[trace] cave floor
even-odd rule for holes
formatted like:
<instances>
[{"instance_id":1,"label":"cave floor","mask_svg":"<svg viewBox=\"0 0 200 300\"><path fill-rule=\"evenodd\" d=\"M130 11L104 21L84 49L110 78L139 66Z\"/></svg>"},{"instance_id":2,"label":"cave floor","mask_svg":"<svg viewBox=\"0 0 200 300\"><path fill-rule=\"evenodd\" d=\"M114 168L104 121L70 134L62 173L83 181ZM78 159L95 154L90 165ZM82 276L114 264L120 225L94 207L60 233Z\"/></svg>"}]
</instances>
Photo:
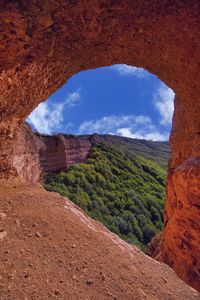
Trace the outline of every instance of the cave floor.
<instances>
[{"instance_id":1,"label":"cave floor","mask_svg":"<svg viewBox=\"0 0 200 300\"><path fill-rule=\"evenodd\" d=\"M187 300L200 299L200 295L177 277L173 270L166 265L153 260L134 247L126 243L110 232L102 225L88 217L76 206L70 201L56 193L50 193L46 191L39 185L29 185L6 183L2 181L0 185L0 299L70 299L102 299L165 300Z\"/></svg>"}]
</instances>

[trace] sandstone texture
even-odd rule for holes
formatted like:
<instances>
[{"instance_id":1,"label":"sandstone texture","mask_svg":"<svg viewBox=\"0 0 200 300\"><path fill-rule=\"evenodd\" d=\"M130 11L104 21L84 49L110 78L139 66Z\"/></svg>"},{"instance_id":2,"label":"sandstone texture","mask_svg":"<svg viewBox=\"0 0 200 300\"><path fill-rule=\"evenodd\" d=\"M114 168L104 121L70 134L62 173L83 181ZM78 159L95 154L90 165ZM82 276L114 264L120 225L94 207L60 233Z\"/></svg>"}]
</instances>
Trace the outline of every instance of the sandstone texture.
<instances>
[{"instance_id":1,"label":"sandstone texture","mask_svg":"<svg viewBox=\"0 0 200 300\"><path fill-rule=\"evenodd\" d=\"M41 167L43 171L47 172L60 171L68 169L70 165L83 162L87 159L92 145L89 140L77 137L66 137L62 135L56 136L40 136L39 138L45 145L45 151L41 151L39 157L41 163Z\"/></svg>"},{"instance_id":2,"label":"sandstone texture","mask_svg":"<svg viewBox=\"0 0 200 300\"><path fill-rule=\"evenodd\" d=\"M186 285L175 273L171 268L148 257L135 247L128 244L107 230L104 226L88 217L76 206L67 199L55 193L49 193L39 186L33 187L21 185L6 184L0 181L0 194L1 212L6 214L6 218L0 221L1 230L0 235L0 299L4 300L9 299L17 300L26 299L40 300L45 299L88 300L98 299L103 300L182 300L200 300L200 294L192 288Z\"/></svg>"},{"instance_id":3,"label":"sandstone texture","mask_svg":"<svg viewBox=\"0 0 200 300\"><path fill-rule=\"evenodd\" d=\"M29 125L24 124L18 132L13 151L12 156L12 164L21 180L34 183L39 181L42 171L40 159L40 153L42 153L46 150L46 146L43 141L36 136L32 131Z\"/></svg>"},{"instance_id":4,"label":"sandstone texture","mask_svg":"<svg viewBox=\"0 0 200 300\"><path fill-rule=\"evenodd\" d=\"M41 181L41 177L43 172L57 172L68 169L70 165L84 162L88 158L90 150L92 146L89 138L73 137L61 135L48 136L38 134L33 132L31 128L28 124L24 124L18 132L14 146L12 157L12 164L16 171L20 180L24 182L35 183Z\"/></svg>"},{"instance_id":5,"label":"sandstone texture","mask_svg":"<svg viewBox=\"0 0 200 300\"><path fill-rule=\"evenodd\" d=\"M199 116L200 74L200 5L199 0L179 0L175 1L163 0L141 0L137 1L127 0L101 0L72 0L37 0L24 1L20 0L0 0L0 81L0 177L5 178L13 177L25 172L22 167L16 167L15 143L21 126L25 119L35 107L66 82L68 78L80 71L120 63L142 67L155 74L176 92L176 96L172 130L170 140L172 155L169 167L169 173L167 187L167 199L165 213L165 226L162 242L162 259L175 269L179 276L194 287L200 290L200 230L199 226L200 202L199 177L200 163L200 120ZM34 163L34 171L38 165Z\"/></svg>"}]
</instances>

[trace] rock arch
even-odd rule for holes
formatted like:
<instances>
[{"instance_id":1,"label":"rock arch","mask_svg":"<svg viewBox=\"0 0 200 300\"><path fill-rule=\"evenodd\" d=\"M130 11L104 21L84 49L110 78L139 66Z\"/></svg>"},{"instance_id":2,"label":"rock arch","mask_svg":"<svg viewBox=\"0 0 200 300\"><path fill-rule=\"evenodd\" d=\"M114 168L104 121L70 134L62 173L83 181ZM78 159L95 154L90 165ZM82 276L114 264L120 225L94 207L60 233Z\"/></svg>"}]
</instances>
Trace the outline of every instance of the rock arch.
<instances>
[{"instance_id":1,"label":"rock arch","mask_svg":"<svg viewBox=\"0 0 200 300\"><path fill-rule=\"evenodd\" d=\"M18 0L0 0L1 35L0 62L0 157L0 172L3 177L17 174L12 164L12 154L16 135L22 123L36 105L43 101L72 75L83 70L119 63L123 63L142 67L155 74L176 92L176 96L172 130L170 140L172 150L167 187L167 200L165 212L165 227L163 235L162 259L174 268L180 277L197 289L200 287L200 201L200 129L199 106L200 88L199 84L200 74L199 60L200 56L200 5L198 0L179 0L175 1L167 0L134 1L130 0L66 0L32 0L28 1Z\"/></svg>"}]
</instances>

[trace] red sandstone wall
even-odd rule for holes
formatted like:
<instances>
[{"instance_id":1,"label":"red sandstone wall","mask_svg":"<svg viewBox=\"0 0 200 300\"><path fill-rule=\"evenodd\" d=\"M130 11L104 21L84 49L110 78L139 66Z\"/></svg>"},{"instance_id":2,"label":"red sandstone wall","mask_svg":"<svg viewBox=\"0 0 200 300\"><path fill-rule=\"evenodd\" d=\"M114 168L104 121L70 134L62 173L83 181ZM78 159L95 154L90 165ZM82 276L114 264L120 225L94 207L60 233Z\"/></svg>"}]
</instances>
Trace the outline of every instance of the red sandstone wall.
<instances>
[{"instance_id":1,"label":"red sandstone wall","mask_svg":"<svg viewBox=\"0 0 200 300\"><path fill-rule=\"evenodd\" d=\"M46 146L45 145L42 141L43 140L38 139L32 131L29 125L25 124L20 130L18 133L14 149L12 156L13 165L22 181L31 182L36 182L39 180L41 172L41 166L39 156L39 152L41 151L45 151Z\"/></svg>"},{"instance_id":2,"label":"red sandstone wall","mask_svg":"<svg viewBox=\"0 0 200 300\"><path fill-rule=\"evenodd\" d=\"M85 138L81 138L75 137L72 138L61 135L55 136L47 136L37 135L33 133L29 125L25 124L22 128L18 134L12 158L14 167L19 175L21 180L31 182L37 182L40 177L42 172L48 172L59 171L67 169L72 164L84 162L88 156L91 148L91 142Z\"/></svg>"},{"instance_id":3,"label":"red sandstone wall","mask_svg":"<svg viewBox=\"0 0 200 300\"><path fill-rule=\"evenodd\" d=\"M66 166L66 161L65 148L61 137L50 137L40 136L39 139L45 144L46 148L44 151L40 152L39 159L40 157L41 168L45 171L58 171L62 170L67 167Z\"/></svg>"},{"instance_id":4,"label":"red sandstone wall","mask_svg":"<svg viewBox=\"0 0 200 300\"><path fill-rule=\"evenodd\" d=\"M40 160L43 171L59 171L67 169L72 164L84 162L88 156L91 148L91 144L89 140L76 137L71 138L65 137L62 134L57 136L45 137L40 136L40 138L46 146L46 149L40 153Z\"/></svg>"}]
</instances>

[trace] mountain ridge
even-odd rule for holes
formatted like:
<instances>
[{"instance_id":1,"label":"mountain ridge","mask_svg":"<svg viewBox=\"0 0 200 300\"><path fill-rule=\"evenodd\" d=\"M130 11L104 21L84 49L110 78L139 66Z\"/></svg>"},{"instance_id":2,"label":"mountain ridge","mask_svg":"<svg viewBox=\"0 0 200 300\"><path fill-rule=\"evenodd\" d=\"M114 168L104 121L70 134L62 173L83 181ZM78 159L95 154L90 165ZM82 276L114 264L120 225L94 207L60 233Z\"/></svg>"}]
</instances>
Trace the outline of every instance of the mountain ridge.
<instances>
[{"instance_id":1,"label":"mountain ridge","mask_svg":"<svg viewBox=\"0 0 200 300\"><path fill-rule=\"evenodd\" d=\"M58 133L50 135L44 134L38 133L40 132L35 132L36 135L41 138L56 138L63 137L66 139L77 139L89 141L92 144L96 142L106 142L113 143L117 145L125 146L129 150L134 151L136 154L143 155L148 159L154 160L158 162L162 167L166 169L168 163L166 162L170 157L170 149L168 141L156 141L141 139L132 138L115 135L107 134L103 134L95 133L82 135L76 134Z\"/></svg>"},{"instance_id":2,"label":"mountain ridge","mask_svg":"<svg viewBox=\"0 0 200 300\"><path fill-rule=\"evenodd\" d=\"M167 161L170 155L168 143L164 142L156 142L132 139L108 135L98 135L94 134L92 135L78 136L57 134L52 136L40 134L32 131L31 127L26 122L18 133L12 155L12 163L19 177L22 181L35 183L40 181L42 172L49 171L62 171L69 167L71 164L84 162L88 156L93 142L100 140L108 140L112 143L121 143L126 141L126 146L140 154L141 152L141 146L146 149L146 155L148 159L156 160L165 170L167 167ZM156 144L158 150L155 152L155 147L151 147ZM151 154L156 152L156 156Z\"/></svg>"}]
</instances>

